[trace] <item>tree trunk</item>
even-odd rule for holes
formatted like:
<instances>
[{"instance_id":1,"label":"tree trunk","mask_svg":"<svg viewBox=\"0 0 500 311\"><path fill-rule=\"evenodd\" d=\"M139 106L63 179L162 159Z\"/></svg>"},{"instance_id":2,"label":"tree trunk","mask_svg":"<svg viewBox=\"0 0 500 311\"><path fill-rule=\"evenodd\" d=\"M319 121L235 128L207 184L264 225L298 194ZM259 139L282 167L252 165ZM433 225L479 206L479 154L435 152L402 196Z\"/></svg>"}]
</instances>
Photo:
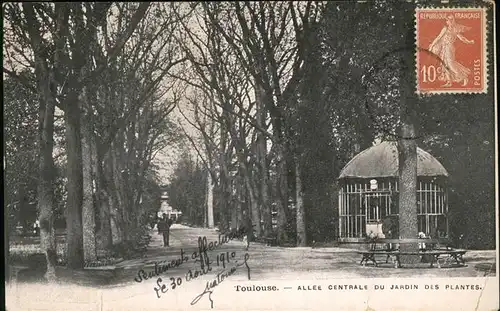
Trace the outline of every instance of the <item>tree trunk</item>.
<instances>
[{"instance_id":1,"label":"tree trunk","mask_svg":"<svg viewBox=\"0 0 500 311\"><path fill-rule=\"evenodd\" d=\"M265 236L270 236L272 233L272 222L271 205L269 201L269 184L267 158L267 140L264 134L258 131L257 142L257 149L258 167L260 186L260 195L261 209L263 218L264 226L263 228ZM259 127L266 128L266 114L265 103L266 97L265 92L260 84L256 84L256 120Z\"/></svg>"},{"instance_id":2,"label":"tree trunk","mask_svg":"<svg viewBox=\"0 0 500 311\"><path fill-rule=\"evenodd\" d=\"M10 213L10 207L4 207L4 253L5 259L4 272L4 276L5 276L4 280L10 280L11 275L10 268L10 246L9 248L10 240L10 230L8 220ZM4 161L4 168L5 166L5 160ZM46 268L49 268L48 264ZM5 159L5 155L4 154L4 159Z\"/></svg>"},{"instance_id":3,"label":"tree trunk","mask_svg":"<svg viewBox=\"0 0 500 311\"><path fill-rule=\"evenodd\" d=\"M239 229L241 227L242 215L243 206L244 190L244 185L242 182L241 176L238 176L237 182L237 187L236 192L237 190L237 196L236 207L234 211L235 219L235 221L233 225L233 228Z\"/></svg>"},{"instance_id":4,"label":"tree trunk","mask_svg":"<svg viewBox=\"0 0 500 311\"><path fill-rule=\"evenodd\" d=\"M229 218L228 216L229 208L230 195L229 190L229 183L228 179L229 175L226 158L225 155L221 156L220 166L221 170L219 176L219 182L218 201L217 205L219 212L219 230L224 231L228 228ZM220 151L224 153L224 150Z\"/></svg>"},{"instance_id":5,"label":"tree trunk","mask_svg":"<svg viewBox=\"0 0 500 311\"><path fill-rule=\"evenodd\" d=\"M207 217L206 226L209 228L214 228L214 220L213 207L213 203L214 199L213 198L213 194L214 188L211 175L209 174L208 173L207 180L207 214L206 212Z\"/></svg>"},{"instance_id":6,"label":"tree trunk","mask_svg":"<svg viewBox=\"0 0 500 311\"><path fill-rule=\"evenodd\" d=\"M208 211L209 205L208 207L209 197L209 188L208 186L210 182L207 180L206 181L206 186L207 184L205 199L205 204L202 210L203 212L203 217L202 219L203 223L203 227L206 228L208 227ZM210 174L207 170L207 179L211 178Z\"/></svg>"},{"instance_id":7,"label":"tree trunk","mask_svg":"<svg viewBox=\"0 0 500 311\"><path fill-rule=\"evenodd\" d=\"M262 232L260 212L258 204L258 199L256 195L255 191L249 176L246 176L245 179L249 196L249 202L248 206L250 215L247 214L245 217L251 220L251 228L245 228L248 230L252 230L252 226L255 232L255 236L261 236ZM247 219L243 219L244 224L248 223Z\"/></svg>"},{"instance_id":8,"label":"tree trunk","mask_svg":"<svg viewBox=\"0 0 500 311\"><path fill-rule=\"evenodd\" d=\"M54 176L55 170L52 156L53 148L55 100L52 90L52 84L53 78L44 57L40 53L43 49L43 45L34 11L33 4L24 3L23 7L26 18L26 24L31 42L35 64L35 73L37 81L37 87L40 98L39 127L40 127L39 138L39 181L37 186L38 198L38 206L40 225L40 238L42 251L45 253L47 264L47 269L45 277L48 281L55 281L55 266L57 259L55 234L53 208L55 206L54 197Z\"/></svg>"},{"instance_id":9,"label":"tree trunk","mask_svg":"<svg viewBox=\"0 0 500 311\"><path fill-rule=\"evenodd\" d=\"M109 151L109 157L107 163L107 168L109 179L109 195L110 211L110 218L112 237L113 244L121 243L125 240L123 230L123 221L121 216L123 208L123 205L120 199L119 188L117 185L117 174L120 174L117 171L115 162L117 161L115 154L116 154L115 147L116 143L113 143Z\"/></svg>"},{"instance_id":10,"label":"tree trunk","mask_svg":"<svg viewBox=\"0 0 500 311\"><path fill-rule=\"evenodd\" d=\"M65 117L67 152L67 248L68 268L79 269L83 268L84 263L83 244L82 217L83 185L82 157L80 119L80 112L78 99L73 102L69 102L66 106Z\"/></svg>"},{"instance_id":11,"label":"tree trunk","mask_svg":"<svg viewBox=\"0 0 500 311\"><path fill-rule=\"evenodd\" d=\"M129 237L129 226L130 222L129 213L130 206L129 195L127 188L127 179L129 172L122 158L124 154L123 144L124 142L123 136L117 134L117 141L113 144L113 148L111 149L113 178L112 181L114 184L114 200L115 212L114 216L121 241L128 241Z\"/></svg>"},{"instance_id":12,"label":"tree trunk","mask_svg":"<svg viewBox=\"0 0 500 311\"><path fill-rule=\"evenodd\" d=\"M400 136L398 142L399 179L398 178L399 194L399 233L401 239L414 239L418 237L417 198L417 155L416 132L416 97L414 91L415 71L414 54L410 53L405 53L401 60L400 76L401 112L400 117L401 121ZM408 46L414 45L413 34L414 28L406 20L402 22L407 30L405 39ZM410 244L401 244L400 251L418 251L418 243L412 243ZM401 263L414 263L418 262L418 256L400 256ZM408 17L413 11L406 8L402 8L406 11L401 14Z\"/></svg>"},{"instance_id":13,"label":"tree trunk","mask_svg":"<svg viewBox=\"0 0 500 311\"><path fill-rule=\"evenodd\" d=\"M82 211L83 233L83 238L84 258L85 262L91 262L97 260L95 228L95 210L93 190L93 181L92 160L93 156L92 143L92 130L89 118L89 113L87 113L87 118L82 118L82 122L81 126L82 132L82 159L83 181L83 194Z\"/></svg>"},{"instance_id":14,"label":"tree trunk","mask_svg":"<svg viewBox=\"0 0 500 311\"><path fill-rule=\"evenodd\" d=\"M188 205L187 207L186 205L186 211L187 209L186 215L189 221L193 224L199 225L198 224L198 220L194 213L194 209L192 205ZM204 182L202 179L201 183L204 184Z\"/></svg>"},{"instance_id":15,"label":"tree trunk","mask_svg":"<svg viewBox=\"0 0 500 311\"><path fill-rule=\"evenodd\" d=\"M111 145L108 152L103 159L103 166L99 169L101 170L100 177L100 183L102 186L102 195L108 206L109 218L109 234L111 238L111 245L121 242L121 235L119 231L119 227L117 221L117 217L118 201L116 197L116 190L114 184L113 161L112 150L113 146ZM101 211L102 214L106 213L106 209ZM107 232L103 232L102 235L107 235Z\"/></svg>"},{"instance_id":16,"label":"tree trunk","mask_svg":"<svg viewBox=\"0 0 500 311\"><path fill-rule=\"evenodd\" d=\"M55 170L52 156L53 148L54 116L55 106L54 101L48 98L49 94L44 94L44 100L42 100L40 110L40 125L41 129L40 138L39 169L39 181L37 189L38 197L38 206L40 225L40 235L41 247L46 256L47 266L45 277L48 281L55 281L55 267L57 260L53 207L55 206L54 195L54 179ZM49 92L47 89L45 92Z\"/></svg>"},{"instance_id":17,"label":"tree trunk","mask_svg":"<svg viewBox=\"0 0 500 311\"><path fill-rule=\"evenodd\" d=\"M233 208L231 209L230 213L230 224L229 229L236 229L238 226L238 215L240 207L240 206L239 202L236 202L237 205Z\"/></svg>"},{"instance_id":18,"label":"tree trunk","mask_svg":"<svg viewBox=\"0 0 500 311\"><path fill-rule=\"evenodd\" d=\"M305 216L306 218L303 200L302 186L301 175L300 160L298 156L295 159L295 166L296 200L296 209L297 213L296 215L297 237L297 246L302 247L306 246L307 242L306 235L306 221Z\"/></svg>"},{"instance_id":19,"label":"tree trunk","mask_svg":"<svg viewBox=\"0 0 500 311\"><path fill-rule=\"evenodd\" d=\"M287 230L288 212L288 180L287 182L288 172L287 163L286 163L284 146L280 144L277 147L277 168L275 185L277 192L278 197L276 202L277 208L277 227L278 234L277 239L279 244L286 243L289 239Z\"/></svg>"},{"instance_id":20,"label":"tree trunk","mask_svg":"<svg viewBox=\"0 0 500 311\"><path fill-rule=\"evenodd\" d=\"M418 234L417 207L416 201L417 197L417 158L416 143L415 139L409 139L401 138L398 143L399 165L399 178L398 182L399 188L399 231L401 239L413 239L417 238ZM413 124L404 123L402 126L401 132L403 137L414 137L415 131ZM418 243L413 244L402 244L401 247L408 248L409 251L416 251L418 248ZM400 259L406 263L414 263L410 255L408 258Z\"/></svg>"},{"instance_id":21,"label":"tree trunk","mask_svg":"<svg viewBox=\"0 0 500 311\"><path fill-rule=\"evenodd\" d=\"M122 231L119 223L120 222L118 212L118 201L115 194L113 194L109 196L110 213L110 226L112 238L112 244L122 243L123 239L123 235L121 231Z\"/></svg>"},{"instance_id":22,"label":"tree trunk","mask_svg":"<svg viewBox=\"0 0 500 311\"><path fill-rule=\"evenodd\" d=\"M101 244L100 246L105 253L109 250L112 245L112 238L110 218L110 206L109 202L110 198L105 187L105 182L104 178L100 159L97 156L95 161L94 166L96 174L96 205L99 211L99 220L100 225L99 232L99 237Z\"/></svg>"}]
</instances>

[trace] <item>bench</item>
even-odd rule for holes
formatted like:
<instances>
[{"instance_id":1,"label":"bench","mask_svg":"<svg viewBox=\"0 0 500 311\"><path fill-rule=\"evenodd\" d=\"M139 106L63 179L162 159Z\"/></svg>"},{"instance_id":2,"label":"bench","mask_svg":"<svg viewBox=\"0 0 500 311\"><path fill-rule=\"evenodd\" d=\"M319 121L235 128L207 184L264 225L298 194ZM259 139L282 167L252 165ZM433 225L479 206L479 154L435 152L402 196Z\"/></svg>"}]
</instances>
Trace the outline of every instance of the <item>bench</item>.
<instances>
[{"instance_id":1,"label":"bench","mask_svg":"<svg viewBox=\"0 0 500 311\"><path fill-rule=\"evenodd\" d=\"M441 268L441 265L439 261L439 257L443 255L448 255L448 258L445 259L445 262L449 262L452 258L458 265L465 265L465 261L463 255L467 252L464 250L452 250L445 249L441 250L430 250L415 252L401 252L395 256L397 264L400 268L401 265L399 259L399 255L409 255L426 256L430 256L431 258L430 266L432 267L436 263L438 268Z\"/></svg>"},{"instance_id":2,"label":"bench","mask_svg":"<svg viewBox=\"0 0 500 311\"><path fill-rule=\"evenodd\" d=\"M114 265L92 266L86 266L84 267L84 271L96 271L107 272L114 277L116 277L122 273L125 269L125 267L121 266L117 266L116 264Z\"/></svg>"},{"instance_id":3,"label":"bench","mask_svg":"<svg viewBox=\"0 0 500 311\"><path fill-rule=\"evenodd\" d=\"M414 244L419 243L419 250L430 249L435 249L439 245L444 243L446 249L449 249L447 242L447 240L429 239L383 239L379 239L373 240L369 242L369 251L382 252L384 253L376 253L386 255L386 263L388 262L389 258L394 257L390 252L399 251L398 246L401 244ZM365 254L362 260L364 263L363 259L366 261L372 261L373 258L370 257L369 254Z\"/></svg>"},{"instance_id":4,"label":"bench","mask_svg":"<svg viewBox=\"0 0 500 311\"><path fill-rule=\"evenodd\" d=\"M376 255L383 255L387 256L386 263L387 263L389 258L392 258L396 269L401 267L400 258L401 255L429 256L431 257L430 267L433 267L435 263L439 269L441 266L439 260L441 255L449 255L445 262L449 262L450 260L454 260L457 264L461 265L465 265L465 261L463 257L467 250L438 249L433 250L423 250L412 252L403 251L395 250L376 250L358 251L358 253L362 255L361 263L359 264L365 266L370 260L375 266L379 266L375 258Z\"/></svg>"},{"instance_id":5,"label":"bench","mask_svg":"<svg viewBox=\"0 0 500 311\"><path fill-rule=\"evenodd\" d=\"M368 250L364 251L357 251L357 253L362 255L362 258L359 264L365 266L369 261L373 263L375 267L379 265L378 264L375 258L376 255L382 255L387 256L386 263L387 263L389 258L394 256L395 253L398 253L398 251L382 250Z\"/></svg>"},{"instance_id":6,"label":"bench","mask_svg":"<svg viewBox=\"0 0 500 311\"><path fill-rule=\"evenodd\" d=\"M450 247L448 239L433 239L427 238L425 239L378 239L369 242L369 249L364 251L358 251L362 256L360 264L364 265L369 262L373 262L376 267L378 263L374 260L376 255L382 255L386 256L386 263L388 263L390 257L394 263L396 268L400 267L400 255L431 256L431 266L432 268L435 262L440 268L439 257L443 255L449 255L448 259L453 259L460 264L465 264L463 257L466 251L464 250L455 250ZM402 252L396 247L402 244L419 244L419 251L404 251Z\"/></svg>"},{"instance_id":7,"label":"bench","mask_svg":"<svg viewBox=\"0 0 500 311\"><path fill-rule=\"evenodd\" d=\"M436 248L440 245L443 245L445 249L452 249L449 245L449 241L446 239L432 239L428 238L426 239L379 239L369 242L369 246L370 250L376 250L380 249L377 245L383 246L382 249L387 250L395 250L395 248L390 246L401 244L419 243L417 244L421 245L425 245L425 249L432 249Z\"/></svg>"},{"instance_id":8,"label":"bench","mask_svg":"<svg viewBox=\"0 0 500 311\"><path fill-rule=\"evenodd\" d=\"M277 237L264 237L260 239L264 242L265 242L266 246L276 246L278 245L277 241Z\"/></svg>"}]
</instances>

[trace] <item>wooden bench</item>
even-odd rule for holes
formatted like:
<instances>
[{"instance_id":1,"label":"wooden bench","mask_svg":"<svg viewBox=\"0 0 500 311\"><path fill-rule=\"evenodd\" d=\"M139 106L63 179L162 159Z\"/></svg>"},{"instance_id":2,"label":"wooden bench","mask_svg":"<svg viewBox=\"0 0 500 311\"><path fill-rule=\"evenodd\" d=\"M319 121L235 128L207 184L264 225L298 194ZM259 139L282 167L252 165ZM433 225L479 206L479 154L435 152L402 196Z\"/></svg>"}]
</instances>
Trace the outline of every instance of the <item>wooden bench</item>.
<instances>
[{"instance_id":1,"label":"wooden bench","mask_svg":"<svg viewBox=\"0 0 500 311\"><path fill-rule=\"evenodd\" d=\"M387 256L386 263L387 263L389 258L391 255L397 251L388 251L378 250L380 251L374 250L368 250L364 251L358 251L357 253L362 255L362 258L359 264L365 266L369 261L373 263L376 267L378 264L375 258L375 255L382 255Z\"/></svg>"},{"instance_id":2,"label":"wooden bench","mask_svg":"<svg viewBox=\"0 0 500 311\"><path fill-rule=\"evenodd\" d=\"M383 255L387 256L386 263L387 263L389 258L392 258L394 263L395 268L401 268L400 257L401 255L405 255L426 256L430 256L431 258L430 266L433 267L435 263L439 269L441 266L439 260L441 255L448 255L446 262L453 260L460 265L465 265L465 261L463 255L467 252L464 250L440 249L442 250L422 250L414 252L410 252L395 250L384 251L382 250L377 251L377 250L358 251L358 253L362 255L361 263L359 264L365 266L370 260L375 266L379 266L375 258L376 255Z\"/></svg>"},{"instance_id":3,"label":"wooden bench","mask_svg":"<svg viewBox=\"0 0 500 311\"><path fill-rule=\"evenodd\" d=\"M445 259L445 262L449 262L452 258L456 263L460 265L465 265L465 261L463 256L466 252L465 250L452 250L445 249L441 250L430 250L415 252L400 252L399 254L395 255L397 264L400 268L401 264L399 259L400 255L409 255L426 256L430 256L431 258L430 266L432 267L436 263L438 268L441 268L441 265L439 261L439 257L443 255L448 255L448 258Z\"/></svg>"},{"instance_id":4,"label":"wooden bench","mask_svg":"<svg viewBox=\"0 0 500 311\"><path fill-rule=\"evenodd\" d=\"M265 241L266 246L276 246L278 245L277 241L277 237L266 237L264 238L263 239L264 243Z\"/></svg>"},{"instance_id":5,"label":"wooden bench","mask_svg":"<svg viewBox=\"0 0 500 311\"><path fill-rule=\"evenodd\" d=\"M375 255L382 255L386 256L386 264L389 260L391 258L394 263L396 268L400 267L400 255L431 256L431 266L432 268L435 262L440 268L439 257L443 255L449 255L449 259L453 259L460 264L465 264L463 257L466 251L464 250L455 250L450 247L448 239L433 239L427 238L425 239L378 239L369 242L369 249L364 251L358 251L362 256L360 264L364 265L369 262L373 262L376 267L378 264L375 259ZM396 246L403 244L416 244L419 243L419 250L414 252L410 251L405 251L401 252Z\"/></svg>"},{"instance_id":6,"label":"wooden bench","mask_svg":"<svg viewBox=\"0 0 500 311\"><path fill-rule=\"evenodd\" d=\"M85 270L90 271L98 271L105 272L109 273L112 277L116 277L120 275L125 269L126 268L122 266L112 265L105 265L101 266L88 266L84 267L84 272Z\"/></svg>"},{"instance_id":7,"label":"wooden bench","mask_svg":"<svg viewBox=\"0 0 500 311\"><path fill-rule=\"evenodd\" d=\"M396 247L402 244L414 244L418 243L420 247L421 246L426 245L419 250L427 249L434 249L436 246L444 243L446 248L448 248L447 240L429 239L382 239L377 239L369 242L369 247L368 251L380 252L376 254L381 254L386 255L386 264L390 258L394 258L391 252L400 250ZM362 262L373 261L374 257L367 253L362 257Z\"/></svg>"},{"instance_id":8,"label":"wooden bench","mask_svg":"<svg viewBox=\"0 0 500 311\"><path fill-rule=\"evenodd\" d=\"M370 250L376 250L381 249L376 246L381 245L383 250L395 250L396 248L391 246L402 244L416 244L416 243L425 245L425 249L434 249L438 247L438 246L442 246L446 249L451 249L448 239L377 239L368 243Z\"/></svg>"}]
</instances>

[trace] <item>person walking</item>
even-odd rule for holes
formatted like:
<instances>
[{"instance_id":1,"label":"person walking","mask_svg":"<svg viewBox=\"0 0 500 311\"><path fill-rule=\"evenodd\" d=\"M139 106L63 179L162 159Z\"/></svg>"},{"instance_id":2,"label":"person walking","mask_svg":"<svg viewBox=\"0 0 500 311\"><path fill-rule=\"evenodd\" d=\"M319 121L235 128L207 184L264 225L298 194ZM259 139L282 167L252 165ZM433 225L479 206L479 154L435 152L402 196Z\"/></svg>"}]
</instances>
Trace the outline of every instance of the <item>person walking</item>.
<instances>
[{"instance_id":1,"label":"person walking","mask_svg":"<svg viewBox=\"0 0 500 311\"><path fill-rule=\"evenodd\" d=\"M173 222L169 219L168 218L166 213L163 213L162 218L158 224L158 233L163 235L163 237L164 247L170 246L169 245L169 239L170 227L172 223Z\"/></svg>"},{"instance_id":2,"label":"person walking","mask_svg":"<svg viewBox=\"0 0 500 311\"><path fill-rule=\"evenodd\" d=\"M252 222L250 217L248 214L244 213L244 222L243 229L245 233L244 241L246 244L246 250L248 250L250 245L250 242L253 241L254 235L254 227L252 224Z\"/></svg>"},{"instance_id":3,"label":"person walking","mask_svg":"<svg viewBox=\"0 0 500 311\"><path fill-rule=\"evenodd\" d=\"M167 246L171 246L169 244L170 228L174 222L174 220L169 218L167 218L166 224L167 240Z\"/></svg>"}]
</instances>

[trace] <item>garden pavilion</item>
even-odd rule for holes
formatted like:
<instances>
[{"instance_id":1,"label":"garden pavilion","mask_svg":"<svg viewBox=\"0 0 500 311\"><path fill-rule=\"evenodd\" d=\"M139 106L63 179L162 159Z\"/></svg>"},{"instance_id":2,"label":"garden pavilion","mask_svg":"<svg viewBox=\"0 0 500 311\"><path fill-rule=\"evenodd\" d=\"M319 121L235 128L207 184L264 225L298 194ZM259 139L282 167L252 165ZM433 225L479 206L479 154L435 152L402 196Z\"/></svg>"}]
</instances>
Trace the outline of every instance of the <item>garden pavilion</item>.
<instances>
[{"instance_id":1,"label":"garden pavilion","mask_svg":"<svg viewBox=\"0 0 500 311\"><path fill-rule=\"evenodd\" d=\"M376 235L381 238L400 238L397 228L391 231L391 236L385 236L382 224L389 220L389 223L398 224L398 158L397 143L386 141L373 146L359 153L344 167L339 176L340 189L338 194L339 198L339 242L349 243L364 242L368 236ZM418 230L428 237L437 238L448 238L448 203L446 181L449 174L439 161L427 152L417 147L417 212Z\"/></svg>"}]
</instances>

